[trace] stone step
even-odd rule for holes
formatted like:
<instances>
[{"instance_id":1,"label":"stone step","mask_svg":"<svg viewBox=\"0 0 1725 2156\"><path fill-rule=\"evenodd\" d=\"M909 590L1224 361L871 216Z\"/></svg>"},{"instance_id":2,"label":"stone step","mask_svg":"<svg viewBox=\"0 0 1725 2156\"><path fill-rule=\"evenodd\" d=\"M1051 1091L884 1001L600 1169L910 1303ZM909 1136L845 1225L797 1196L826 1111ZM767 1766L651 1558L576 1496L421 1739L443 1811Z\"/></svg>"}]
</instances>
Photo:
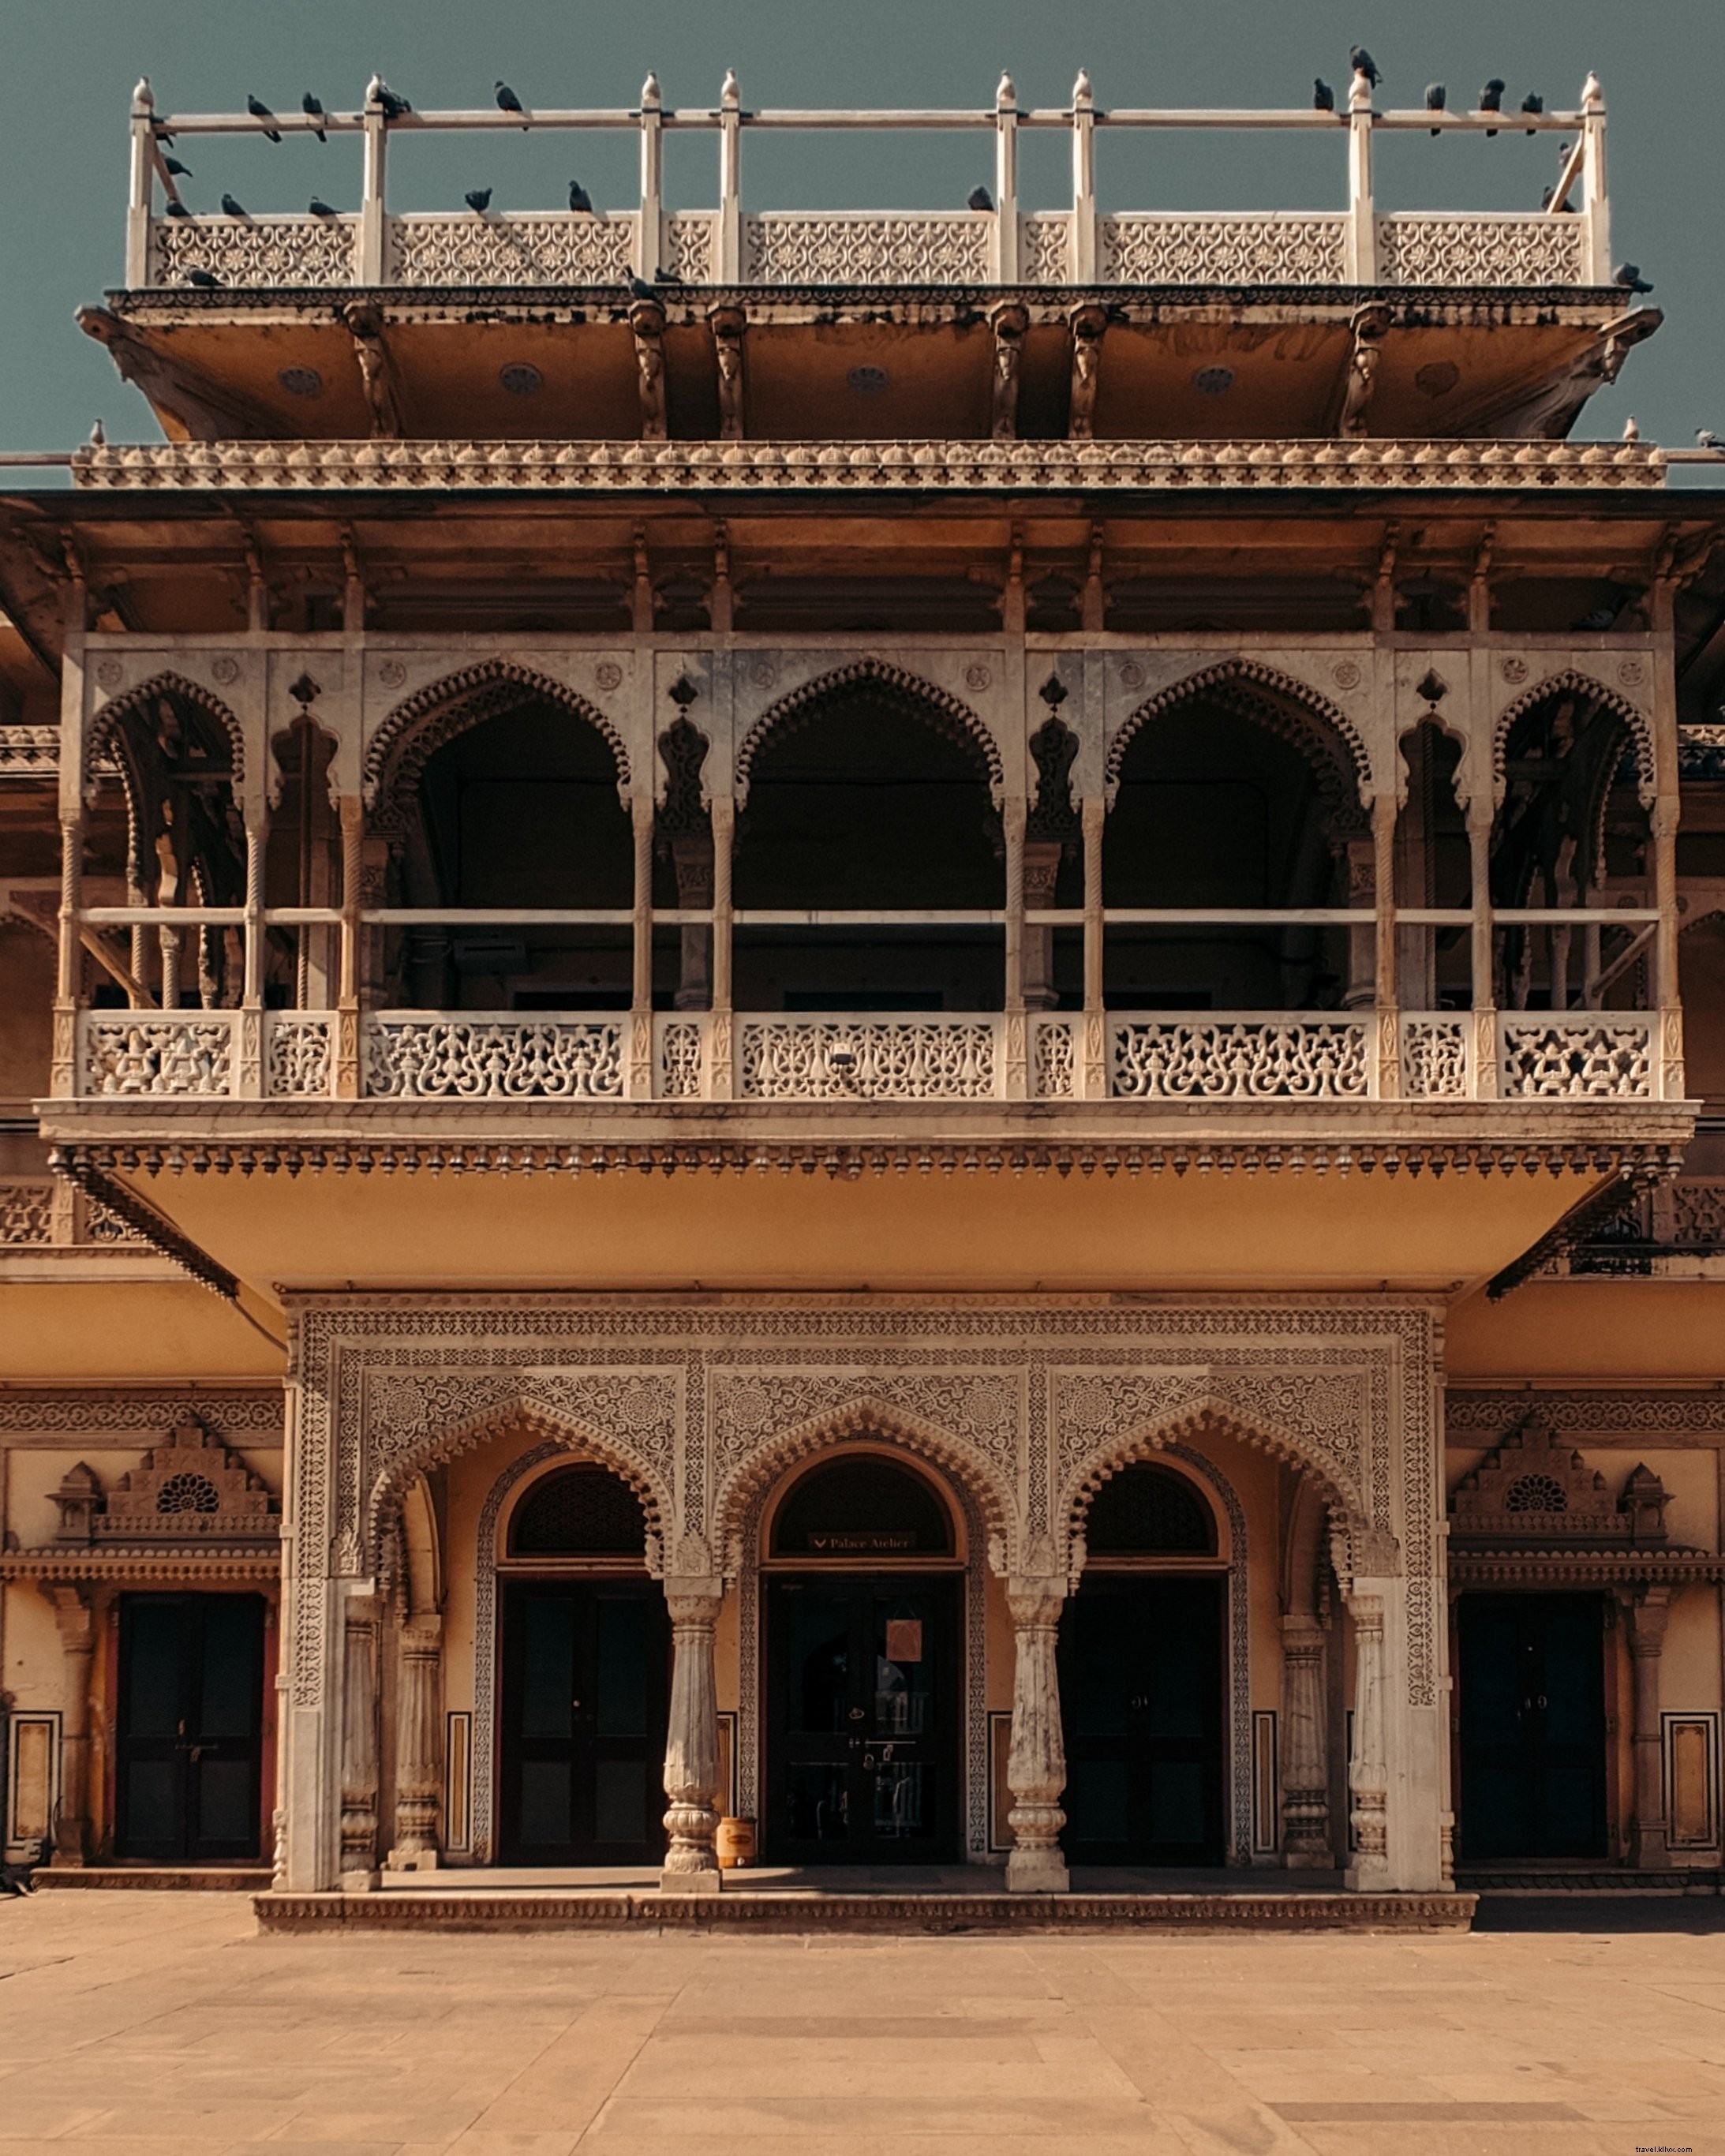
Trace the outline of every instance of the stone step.
<instances>
[{"instance_id":1,"label":"stone step","mask_svg":"<svg viewBox=\"0 0 1725 2156\"><path fill-rule=\"evenodd\" d=\"M260 1892L268 1888L271 1875L268 1867L222 1866L56 1866L38 1867L32 1876L36 1888Z\"/></svg>"}]
</instances>

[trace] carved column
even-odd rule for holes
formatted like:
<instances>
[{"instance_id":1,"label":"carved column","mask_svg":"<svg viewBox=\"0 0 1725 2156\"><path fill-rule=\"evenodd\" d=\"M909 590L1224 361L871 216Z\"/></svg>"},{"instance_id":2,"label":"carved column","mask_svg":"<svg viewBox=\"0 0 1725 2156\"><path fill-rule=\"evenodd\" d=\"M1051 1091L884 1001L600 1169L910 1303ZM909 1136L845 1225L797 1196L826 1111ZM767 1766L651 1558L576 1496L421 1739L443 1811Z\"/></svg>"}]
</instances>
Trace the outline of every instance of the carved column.
<instances>
[{"instance_id":1,"label":"carved column","mask_svg":"<svg viewBox=\"0 0 1725 2156\"><path fill-rule=\"evenodd\" d=\"M1027 803L1021 798L1008 798L1002 804L1005 857L1004 995L1005 1045L1004 1089L1006 1098L1021 1100L1027 1096L1029 1075L1024 968L1024 864Z\"/></svg>"},{"instance_id":2,"label":"carved column","mask_svg":"<svg viewBox=\"0 0 1725 2156\"><path fill-rule=\"evenodd\" d=\"M1283 1660L1281 1742L1284 1857L1287 1868L1329 1868L1334 1861L1330 1840L1327 1705L1327 1635L1315 1615L1286 1615L1281 1621Z\"/></svg>"},{"instance_id":3,"label":"carved column","mask_svg":"<svg viewBox=\"0 0 1725 2156\"><path fill-rule=\"evenodd\" d=\"M439 1706L442 1620L434 1615L409 1619L399 1634L396 1711L397 1757L394 1845L388 1857L391 1870L430 1870L437 1867L442 1771Z\"/></svg>"},{"instance_id":4,"label":"carved column","mask_svg":"<svg viewBox=\"0 0 1725 2156\"><path fill-rule=\"evenodd\" d=\"M1015 1630L1016 1660L1008 1779L1013 1800L1009 1818L1014 1841L1005 1869L1008 1891L1024 1892L1064 1892L1070 1889L1070 1874L1058 1840L1066 1819L1059 1802L1066 1779L1056 1652L1059 1623L1067 1585L1063 1578L1019 1576L1009 1579L1007 1600Z\"/></svg>"},{"instance_id":5,"label":"carved column","mask_svg":"<svg viewBox=\"0 0 1725 2156\"><path fill-rule=\"evenodd\" d=\"M1488 793L1468 800L1466 814L1471 864L1470 938L1474 1036L1473 1054L1474 1088L1476 1098L1497 1098L1498 1091L1497 1019L1490 874L1490 850L1495 812Z\"/></svg>"},{"instance_id":6,"label":"carved column","mask_svg":"<svg viewBox=\"0 0 1725 2156\"><path fill-rule=\"evenodd\" d=\"M716 1578L701 1577L665 1581L673 1635L673 1673L663 1785L669 1802L664 1821L670 1841L661 1876L661 1892L717 1893L721 1884L714 1845L718 1818L719 1759L713 1631L722 1604L722 1584Z\"/></svg>"},{"instance_id":7,"label":"carved column","mask_svg":"<svg viewBox=\"0 0 1725 2156\"><path fill-rule=\"evenodd\" d=\"M1664 1806L1661 1714L1661 1658L1671 1590L1666 1584L1645 1584L1625 1598L1633 1688L1633 1810L1630 1823L1630 1861L1640 1869L1663 1869L1670 1863Z\"/></svg>"},{"instance_id":8,"label":"carved column","mask_svg":"<svg viewBox=\"0 0 1725 2156\"><path fill-rule=\"evenodd\" d=\"M676 888L676 902L679 909L703 910L711 907L713 895L713 851L711 838L704 832L677 833L669 839ZM679 984L673 998L673 1007L679 1010L706 1010L711 998L711 931L702 925L685 925L680 929Z\"/></svg>"},{"instance_id":9,"label":"carved column","mask_svg":"<svg viewBox=\"0 0 1725 2156\"><path fill-rule=\"evenodd\" d=\"M667 408L663 342L666 316L655 301L641 300L631 308L629 318L634 341L642 440L665 440L667 437Z\"/></svg>"},{"instance_id":10,"label":"carved column","mask_svg":"<svg viewBox=\"0 0 1725 2156\"><path fill-rule=\"evenodd\" d=\"M720 439L729 441L742 441L746 436L744 357L744 333L747 320L743 309L732 305L713 310L707 317L714 338L717 398L720 413Z\"/></svg>"},{"instance_id":11,"label":"carved column","mask_svg":"<svg viewBox=\"0 0 1725 2156\"><path fill-rule=\"evenodd\" d=\"M364 844L364 808L361 797L343 795L339 806L341 851L341 913L334 1073L336 1096L350 1099L360 1097L362 1089L362 1052L359 988Z\"/></svg>"},{"instance_id":12,"label":"carved column","mask_svg":"<svg viewBox=\"0 0 1725 2156\"><path fill-rule=\"evenodd\" d=\"M90 1843L90 1688L97 1632L90 1589L83 1584L53 1584L43 1589L54 1609L63 1654L64 1689L59 1797L54 1825L54 1865L80 1867L87 1861Z\"/></svg>"},{"instance_id":13,"label":"carved column","mask_svg":"<svg viewBox=\"0 0 1725 2156\"><path fill-rule=\"evenodd\" d=\"M1053 931L1046 927L1025 926L1023 948L1024 1002L1028 1011L1041 1011L1056 1009L1059 997L1053 983ZM1022 880L1025 906L1033 910L1053 908L1058 875L1063 849L1059 841L1029 839L1024 844Z\"/></svg>"},{"instance_id":14,"label":"carved column","mask_svg":"<svg viewBox=\"0 0 1725 2156\"><path fill-rule=\"evenodd\" d=\"M1397 966L1394 868L1397 803L1393 793L1374 796L1372 803L1375 922L1374 952L1374 999L1376 1005L1378 1096L1384 1100L1400 1097L1400 1041Z\"/></svg>"},{"instance_id":15,"label":"carved column","mask_svg":"<svg viewBox=\"0 0 1725 2156\"><path fill-rule=\"evenodd\" d=\"M638 789L631 803L634 860L631 1012L626 1083L629 1099L650 1098L654 1091L653 1020L653 957L652 864L654 831L654 805L649 788Z\"/></svg>"},{"instance_id":16,"label":"carved column","mask_svg":"<svg viewBox=\"0 0 1725 2156\"><path fill-rule=\"evenodd\" d=\"M1358 924L1348 929L1348 980L1343 1000L1344 1009L1368 1009L1374 1001L1374 934L1371 924ZM1368 839L1353 839L1346 843L1347 887L1345 903L1349 909L1365 909L1373 905L1373 847Z\"/></svg>"},{"instance_id":17,"label":"carved column","mask_svg":"<svg viewBox=\"0 0 1725 2156\"><path fill-rule=\"evenodd\" d=\"M1095 409L1099 384L1101 352L1106 325L1106 314L1098 306L1083 306L1071 318L1071 368L1069 406L1069 438L1078 441L1093 438Z\"/></svg>"},{"instance_id":18,"label":"carved column","mask_svg":"<svg viewBox=\"0 0 1725 2156\"><path fill-rule=\"evenodd\" d=\"M1355 1666L1352 1754L1349 1763L1350 1816L1355 1846L1346 1880L1353 1891L1380 1892L1389 1885L1387 1822L1389 1772L1385 1754L1384 1718L1384 1595L1378 1592L1361 1592L1357 1589L1348 1595L1348 1604L1353 1625Z\"/></svg>"},{"instance_id":19,"label":"carved column","mask_svg":"<svg viewBox=\"0 0 1725 2156\"><path fill-rule=\"evenodd\" d=\"M1078 1074L1080 1096L1088 1099L1106 1098L1109 1085L1104 990L1105 987L1102 858L1106 805L1101 798L1086 797L1081 803L1083 865L1083 956L1084 1001L1081 1045Z\"/></svg>"},{"instance_id":20,"label":"carved column","mask_svg":"<svg viewBox=\"0 0 1725 2156\"><path fill-rule=\"evenodd\" d=\"M1009 440L1016 438L1019 392L1024 336L1029 321L1026 309L1010 301L994 309L990 319L994 336L991 429L993 439ZM1007 213L1003 205L999 213L1003 223Z\"/></svg>"},{"instance_id":21,"label":"carved column","mask_svg":"<svg viewBox=\"0 0 1725 2156\"><path fill-rule=\"evenodd\" d=\"M710 808L712 853L711 988L707 1091L710 1098L728 1100L733 1091L732 958L733 955L732 872L736 805L728 795L715 795Z\"/></svg>"},{"instance_id":22,"label":"carved column","mask_svg":"<svg viewBox=\"0 0 1725 2156\"><path fill-rule=\"evenodd\" d=\"M378 1834L377 1649L377 1604L371 1596L352 1596L345 1605L344 1628L341 1794L341 1799L340 1872L342 1891L362 1892L376 1886Z\"/></svg>"}]
</instances>

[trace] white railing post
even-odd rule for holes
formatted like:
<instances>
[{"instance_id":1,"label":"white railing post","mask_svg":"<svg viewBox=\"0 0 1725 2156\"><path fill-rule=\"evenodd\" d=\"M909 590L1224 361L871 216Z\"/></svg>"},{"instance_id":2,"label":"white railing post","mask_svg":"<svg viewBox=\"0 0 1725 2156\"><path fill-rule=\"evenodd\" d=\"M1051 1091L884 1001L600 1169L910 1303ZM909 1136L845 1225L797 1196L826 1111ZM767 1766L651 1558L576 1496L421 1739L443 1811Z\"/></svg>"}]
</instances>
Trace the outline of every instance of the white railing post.
<instances>
[{"instance_id":1,"label":"white railing post","mask_svg":"<svg viewBox=\"0 0 1725 2156\"><path fill-rule=\"evenodd\" d=\"M149 244L155 163L154 100L148 78L141 78L133 91L131 114L130 196L126 239L126 283L133 290L146 285L150 282Z\"/></svg>"},{"instance_id":2,"label":"white railing post","mask_svg":"<svg viewBox=\"0 0 1725 2156\"><path fill-rule=\"evenodd\" d=\"M735 803L730 794L714 794L710 808L713 860L710 1018L707 1030L706 1097L719 1100L732 1099L734 1087L733 947L732 863L735 829Z\"/></svg>"},{"instance_id":3,"label":"white railing post","mask_svg":"<svg viewBox=\"0 0 1725 2156\"><path fill-rule=\"evenodd\" d=\"M1393 791L1376 795L1371 803L1374 871L1374 997L1378 1042L1376 1096L1380 1099L1400 1098L1400 1045L1394 872L1397 799Z\"/></svg>"},{"instance_id":4,"label":"white railing post","mask_svg":"<svg viewBox=\"0 0 1725 2156\"><path fill-rule=\"evenodd\" d=\"M663 130L661 93L656 75L649 72L642 87L640 109L640 204L636 239L635 274L649 283L661 259L663 240Z\"/></svg>"},{"instance_id":5,"label":"white railing post","mask_svg":"<svg viewBox=\"0 0 1725 2156\"><path fill-rule=\"evenodd\" d=\"M1081 70L1075 82L1072 95L1072 214L1069 247L1069 273L1075 285L1091 285L1096 280L1096 215L1095 184L1093 93L1088 73Z\"/></svg>"},{"instance_id":6,"label":"white railing post","mask_svg":"<svg viewBox=\"0 0 1725 2156\"><path fill-rule=\"evenodd\" d=\"M711 274L716 283L732 286L741 281L742 226L740 187L740 145L741 115L739 87L734 70L726 74L721 90L719 136L720 139L719 208L716 227L716 240Z\"/></svg>"},{"instance_id":7,"label":"white railing post","mask_svg":"<svg viewBox=\"0 0 1725 2156\"><path fill-rule=\"evenodd\" d=\"M1498 1095L1498 1028L1495 995L1494 935L1490 886L1490 850L1494 817L1493 805L1489 791L1466 803L1466 825L1471 861L1470 934L1472 1017L1471 1096L1493 1099Z\"/></svg>"},{"instance_id":8,"label":"white railing post","mask_svg":"<svg viewBox=\"0 0 1725 2156\"><path fill-rule=\"evenodd\" d=\"M992 268L995 283L1016 284L1019 278L1019 245L1018 168L1018 114L1014 87L1009 74L1003 72L996 93L996 202Z\"/></svg>"},{"instance_id":9,"label":"white railing post","mask_svg":"<svg viewBox=\"0 0 1725 2156\"><path fill-rule=\"evenodd\" d=\"M1102 860L1106 803L1101 797L1085 797L1081 803L1083 865L1083 1013L1076 1071L1076 1097L1091 1100L1106 1098L1109 1091L1109 1050L1105 1004L1104 923Z\"/></svg>"},{"instance_id":10,"label":"white railing post","mask_svg":"<svg viewBox=\"0 0 1725 2156\"><path fill-rule=\"evenodd\" d=\"M363 115L364 146L362 206L359 224L357 284L372 288L384 284L387 241L386 203L387 123L381 98L382 85L375 74L368 84Z\"/></svg>"},{"instance_id":11,"label":"white railing post","mask_svg":"<svg viewBox=\"0 0 1725 2156\"><path fill-rule=\"evenodd\" d=\"M1605 105L1599 78L1590 72L1583 88L1582 164L1584 229L1587 261L1587 282L1603 286L1611 282L1609 216L1605 160Z\"/></svg>"},{"instance_id":12,"label":"white railing post","mask_svg":"<svg viewBox=\"0 0 1725 2156\"><path fill-rule=\"evenodd\" d=\"M1348 281L1357 286L1371 286L1378 282L1375 222L1372 167L1372 131L1373 120L1371 84L1364 74L1357 71L1353 77L1348 110L1349 141L1349 204L1346 250Z\"/></svg>"}]
</instances>

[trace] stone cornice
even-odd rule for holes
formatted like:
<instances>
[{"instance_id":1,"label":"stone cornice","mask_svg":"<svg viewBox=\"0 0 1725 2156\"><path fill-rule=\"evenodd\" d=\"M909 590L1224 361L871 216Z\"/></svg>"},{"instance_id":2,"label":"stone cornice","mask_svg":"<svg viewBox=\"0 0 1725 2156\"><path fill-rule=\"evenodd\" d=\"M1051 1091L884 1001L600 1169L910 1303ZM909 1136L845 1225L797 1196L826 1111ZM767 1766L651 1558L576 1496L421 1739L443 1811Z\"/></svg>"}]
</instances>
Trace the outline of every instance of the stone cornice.
<instances>
[{"instance_id":1,"label":"stone cornice","mask_svg":"<svg viewBox=\"0 0 1725 2156\"><path fill-rule=\"evenodd\" d=\"M1451 1587L1517 1584L1596 1586L1619 1584L1703 1584L1725 1581L1725 1557L1695 1550L1569 1549L1550 1548L1493 1551L1460 1548L1451 1544L1447 1569Z\"/></svg>"},{"instance_id":2,"label":"stone cornice","mask_svg":"<svg viewBox=\"0 0 1725 2156\"><path fill-rule=\"evenodd\" d=\"M267 1580L279 1577L281 1563L279 1546L215 1548L192 1546L172 1549L33 1549L0 1553L0 1578L48 1583L107 1582L126 1584L177 1583L206 1585L218 1582Z\"/></svg>"},{"instance_id":3,"label":"stone cornice","mask_svg":"<svg viewBox=\"0 0 1725 2156\"><path fill-rule=\"evenodd\" d=\"M1301 440L733 442L547 441L242 441L85 447L71 460L74 486L104 490L272 490L337 491L446 489L680 494L691 490L781 493L880 491L1177 491L1202 490L1521 489L1612 490L1662 488L1666 479L1664 452L1651 443L1317 439Z\"/></svg>"}]
</instances>

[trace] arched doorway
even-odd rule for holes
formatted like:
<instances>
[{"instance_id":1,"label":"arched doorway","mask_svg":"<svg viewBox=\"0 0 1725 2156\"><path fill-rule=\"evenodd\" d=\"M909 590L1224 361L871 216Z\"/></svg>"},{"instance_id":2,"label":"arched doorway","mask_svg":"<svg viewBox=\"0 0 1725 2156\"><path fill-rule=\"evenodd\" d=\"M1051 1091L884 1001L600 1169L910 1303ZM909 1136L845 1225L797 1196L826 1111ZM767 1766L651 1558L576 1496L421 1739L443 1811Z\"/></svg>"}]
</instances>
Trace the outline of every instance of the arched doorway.
<instances>
[{"instance_id":1,"label":"arched doorway","mask_svg":"<svg viewBox=\"0 0 1725 2156\"><path fill-rule=\"evenodd\" d=\"M657 1863L664 1852L662 1771L668 1715L670 1639L664 1594L644 1570L645 1522L640 1501L628 1484L602 1465L581 1463L554 1468L529 1486L511 1514L501 1571L502 1623L498 1856L506 1864L616 1866Z\"/></svg>"},{"instance_id":2,"label":"arched doorway","mask_svg":"<svg viewBox=\"0 0 1725 2156\"><path fill-rule=\"evenodd\" d=\"M864 1450L828 1460L802 1472L772 1511L762 1564L767 1622L766 1789L762 1824L763 1856L778 1863L867 1864L955 1861L960 1852L962 1759L962 1563L951 1503L927 1476L894 1457Z\"/></svg>"},{"instance_id":3,"label":"arched doorway","mask_svg":"<svg viewBox=\"0 0 1725 2156\"><path fill-rule=\"evenodd\" d=\"M1227 1839L1224 1786L1226 1573L1214 1512L1193 1480L1161 1464L1125 1466L1099 1490L1086 1519L1086 1568L1062 1619L1058 1650L1066 1764L1065 1852L1070 1865L1211 1866L1224 1861Z\"/></svg>"}]
</instances>

